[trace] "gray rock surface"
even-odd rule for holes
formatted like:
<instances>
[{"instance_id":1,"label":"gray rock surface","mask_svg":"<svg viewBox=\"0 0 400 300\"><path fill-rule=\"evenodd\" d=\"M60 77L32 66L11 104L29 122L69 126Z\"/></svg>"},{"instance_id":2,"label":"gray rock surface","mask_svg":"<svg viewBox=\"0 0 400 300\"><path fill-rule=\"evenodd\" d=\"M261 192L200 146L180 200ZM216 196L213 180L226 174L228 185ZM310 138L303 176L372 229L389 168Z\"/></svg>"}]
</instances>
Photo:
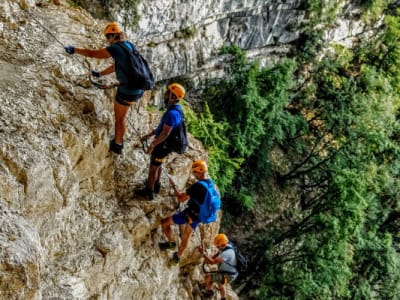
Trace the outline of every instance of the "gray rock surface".
<instances>
[{"instance_id":1,"label":"gray rock surface","mask_svg":"<svg viewBox=\"0 0 400 300\"><path fill-rule=\"evenodd\" d=\"M202 238L209 247L213 236L218 232L219 224L201 226L197 234L193 236L179 268L168 266L168 255L159 251L157 243L164 238L160 230L160 220L176 210L175 198L171 197L166 176L162 182L164 188L155 201L147 202L133 196L133 189L142 185L147 176L149 157L141 148L137 135L146 133L158 123L160 112L145 109L148 104L159 105L164 84L173 77L184 77L190 91L197 88L207 80L223 76L227 57L218 55L218 50L222 45L235 44L245 48L249 57L267 64L287 55L299 34L290 30L292 23L304 20L303 12L298 9L301 1L232 0L214 1L142 0L138 7L141 17L137 28L127 30L128 37L136 43L144 56L148 58L158 82L154 91L147 93L141 103L131 109L127 119L128 126L123 156L117 156L108 152L108 143L113 131L113 103L114 91L93 89L87 78L89 69L81 57L66 55L62 45L97 48L106 45L101 33L106 21L95 20L83 10L70 7L65 1L1 0L0 5L0 164L0 299L199 299L198 290L202 279L200 254L195 248ZM199 142L191 137L191 147L186 155L180 156L174 154L169 157L164 170L172 175L182 190L189 180L191 160L201 158L206 159L206 153ZM111 63L88 58L91 69L101 69ZM329 33L331 38L343 39L344 26L338 31ZM196 28L189 37L185 32L185 28ZM238 298L229 290L229 299ZM180 227L174 227L178 235Z\"/></svg>"}]
</instances>

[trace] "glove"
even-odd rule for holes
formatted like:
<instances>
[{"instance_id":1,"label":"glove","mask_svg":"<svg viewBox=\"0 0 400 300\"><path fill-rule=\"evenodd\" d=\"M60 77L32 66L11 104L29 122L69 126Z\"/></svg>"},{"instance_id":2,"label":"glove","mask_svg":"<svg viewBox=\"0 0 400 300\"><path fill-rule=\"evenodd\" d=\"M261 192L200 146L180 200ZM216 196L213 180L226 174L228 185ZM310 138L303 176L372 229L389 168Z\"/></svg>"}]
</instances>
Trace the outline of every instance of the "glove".
<instances>
[{"instance_id":1,"label":"glove","mask_svg":"<svg viewBox=\"0 0 400 300\"><path fill-rule=\"evenodd\" d=\"M92 76L97 77L97 78L100 77L101 77L101 76L100 72L93 70L91 72Z\"/></svg>"},{"instance_id":2,"label":"glove","mask_svg":"<svg viewBox=\"0 0 400 300\"><path fill-rule=\"evenodd\" d=\"M75 47L70 45L69 46L65 46L64 48L67 53L70 54L74 54L75 52Z\"/></svg>"}]
</instances>

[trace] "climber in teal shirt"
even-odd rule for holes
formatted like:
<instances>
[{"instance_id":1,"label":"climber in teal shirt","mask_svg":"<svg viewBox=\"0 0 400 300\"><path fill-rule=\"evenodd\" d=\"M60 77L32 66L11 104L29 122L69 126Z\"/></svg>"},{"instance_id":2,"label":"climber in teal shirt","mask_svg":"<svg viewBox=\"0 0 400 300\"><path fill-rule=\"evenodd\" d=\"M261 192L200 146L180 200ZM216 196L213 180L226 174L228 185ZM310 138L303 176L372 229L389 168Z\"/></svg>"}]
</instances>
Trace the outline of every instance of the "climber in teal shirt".
<instances>
[{"instance_id":1,"label":"climber in teal shirt","mask_svg":"<svg viewBox=\"0 0 400 300\"><path fill-rule=\"evenodd\" d=\"M130 65L129 58L122 47L116 44L118 43L122 43L129 49L134 49L134 45L128 41L124 39L124 34L117 23L113 22L107 25L104 31L105 36L110 45L104 48L96 50L80 48L77 48L73 46L66 46L65 51L70 54L74 54L74 53L88 57L92 57L102 59L106 59L112 57L114 60L114 64L100 72L93 70L91 72L93 76L98 77L115 72L120 85L118 86L114 104L115 124L115 133L114 137L110 142L110 150L118 154L122 154L123 144L123 138L126 130L125 119L128 111L131 104L139 100L142 96L144 91L140 89L136 89L129 86L127 77L124 72L124 69Z\"/></svg>"}]
</instances>

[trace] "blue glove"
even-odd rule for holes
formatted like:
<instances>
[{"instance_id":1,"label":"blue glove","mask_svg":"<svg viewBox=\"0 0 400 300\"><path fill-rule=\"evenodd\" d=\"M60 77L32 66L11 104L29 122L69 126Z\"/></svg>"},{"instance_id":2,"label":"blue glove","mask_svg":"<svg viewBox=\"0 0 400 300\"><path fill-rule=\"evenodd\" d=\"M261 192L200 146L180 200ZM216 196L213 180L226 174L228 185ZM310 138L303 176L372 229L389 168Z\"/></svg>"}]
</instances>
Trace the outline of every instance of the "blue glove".
<instances>
[{"instance_id":1,"label":"blue glove","mask_svg":"<svg viewBox=\"0 0 400 300\"><path fill-rule=\"evenodd\" d=\"M100 72L93 70L91 72L92 76L96 77L100 77L101 76Z\"/></svg>"},{"instance_id":2,"label":"blue glove","mask_svg":"<svg viewBox=\"0 0 400 300\"><path fill-rule=\"evenodd\" d=\"M75 47L70 45L69 46L65 46L64 48L67 53L70 54L74 54L75 52Z\"/></svg>"}]
</instances>

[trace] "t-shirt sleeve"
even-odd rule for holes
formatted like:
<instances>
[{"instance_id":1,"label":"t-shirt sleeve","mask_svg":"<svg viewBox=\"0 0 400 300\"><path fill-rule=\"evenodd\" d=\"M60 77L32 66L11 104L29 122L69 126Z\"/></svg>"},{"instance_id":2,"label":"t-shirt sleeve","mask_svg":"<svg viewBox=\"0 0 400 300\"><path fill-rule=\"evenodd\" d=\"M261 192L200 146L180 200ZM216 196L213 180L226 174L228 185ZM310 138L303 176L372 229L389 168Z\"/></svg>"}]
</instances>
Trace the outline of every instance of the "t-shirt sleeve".
<instances>
[{"instance_id":1,"label":"t-shirt sleeve","mask_svg":"<svg viewBox=\"0 0 400 300\"><path fill-rule=\"evenodd\" d=\"M164 120L164 124L165 124L173 128L175 128L180 124L181 120L181 116L179 112L175 110L170 110L166 115Z\"/></svg>"},{"instance_id":2,"label":"t-shirt sleeve","mask_svg":"<svg viewBox=\"0 0 400 300\"><path fill-rule=\"evenodd\" d=\"M196 183L189 187L186 192L190 197L192 199L196 199L200 204L204 201L207 191L207 190L201 183L197 182Z\"/></svg>"},{"instance_id":3,"label":"t-shirt sleeve","mask_svg":"<svg viewBox=\"0 0 400 300\"><path fill-rule=\"evenodd\" d=\"M114 59L118 54L117 53L118 51L116 47L119 47L116 45L110 45L105 48L110 54Z\"/></svg>"},{"instance_id":4,"label":"t-shirt sleeve","mask_svg":"<svg viewBox=\"0 0 400 300\"><path fill-rule=\"evenodd\" d=\"M234 256L234 252L233 249L229 249L225 251L222 251L219 255L223 260L224 262L228 262L229 264L229 261L233 260Z\"/></svg>"}]
</instances>

